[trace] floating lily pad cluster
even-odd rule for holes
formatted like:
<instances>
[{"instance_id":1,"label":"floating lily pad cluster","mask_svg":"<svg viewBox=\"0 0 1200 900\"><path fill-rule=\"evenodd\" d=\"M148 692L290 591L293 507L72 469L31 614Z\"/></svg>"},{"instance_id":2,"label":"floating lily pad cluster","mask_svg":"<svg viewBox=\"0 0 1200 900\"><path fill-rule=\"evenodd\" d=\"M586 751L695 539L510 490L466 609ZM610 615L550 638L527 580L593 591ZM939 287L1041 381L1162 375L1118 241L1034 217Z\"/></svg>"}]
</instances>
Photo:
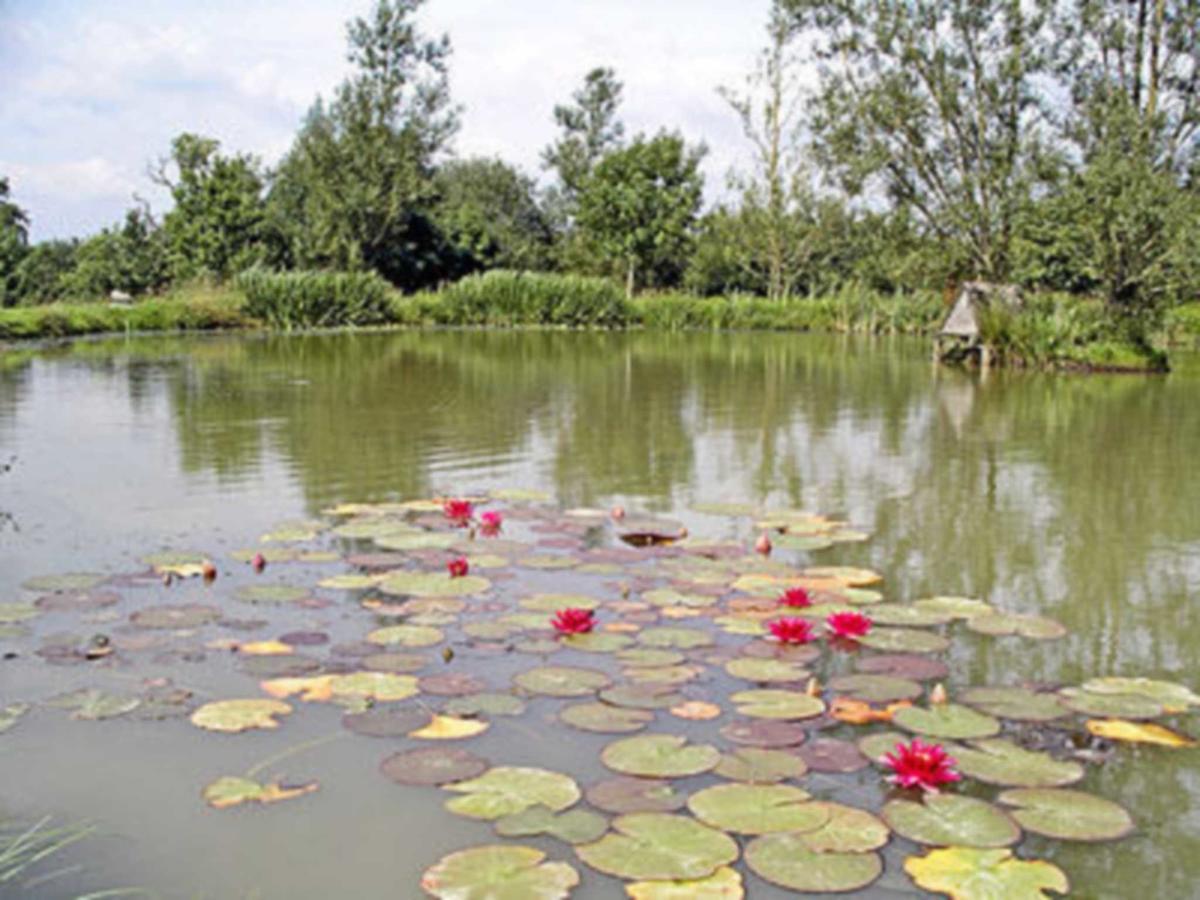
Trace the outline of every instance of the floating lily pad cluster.
<instances>
[{"instance_id":1,"label":"floating lily pad cluster","mask_svg":"<svg viewBox=\"0 0 1200 900\"><path fill-rule=\"evenodd\" d=\"M1024 858L1024 837L1087 842L1120 839L1137 827L1127 809L1082 787L1090 767L1111 756L1106 743L1143 743L1154 753L1195 746L1179 722L1200 706L1200 697L1181 684L1139 677L1096 677L1075 685L979 685L956 685L943 654L957 641L1059 639L1067 632L1057 621L970 598L942 596L906 601L888 596L882 575L861 567L811 565L806 555L868 538L848 524L804 511L758 511L732 503L696 507L701 520L735 518L742 541L709 539L674 521L594 509L557 510L535 492L497 491L488 496L337 506L317 519L284 523L227 559L170 548L143 558L144 571L118 576L84 573L29 580L25 596L0 605L0 623L18 636L38 633L42 618L77 629L47 633L35 653L45 664L79 666L100 674L138 660L160 665L223 654L247 682L241 696L197 697L167 677L146 678L137 690L102 690L89 682L44 701L80 720L189 717L199 739L237 741L245 731L285 731L314 705L338 705L345 731L377 754L380 778L408 791L442 791L447 813L490 825L496 842L454 851L425 871L420 888L441 898L567 898L589 872L620 879L632 898L737 898L752 893L756 878L798 894L865 890L885 873L884 847L900 845L906 874L919 888L957 898L1040 897L1068 891L1067 875L1050 862ZM607 740L588 763L610 771L600 779L486 758L462 745L523 716L556 724L586 747ZM887 754L915 738L948 752L961 779L938 794L886 788ZM286 783L252 771L220 775L197 791L214 810L295 801L319 788L314 780ZM770 623L786 615L810 622L798 644L772 639ZM849 612L869 620L857 638L836 635L827 622ZM17 701L0 710L0 732L20 726L32 704ZM519 840L555 841L556 858ZM887 797L848 789L875 780Z\"/></svg>"}]
</instances>

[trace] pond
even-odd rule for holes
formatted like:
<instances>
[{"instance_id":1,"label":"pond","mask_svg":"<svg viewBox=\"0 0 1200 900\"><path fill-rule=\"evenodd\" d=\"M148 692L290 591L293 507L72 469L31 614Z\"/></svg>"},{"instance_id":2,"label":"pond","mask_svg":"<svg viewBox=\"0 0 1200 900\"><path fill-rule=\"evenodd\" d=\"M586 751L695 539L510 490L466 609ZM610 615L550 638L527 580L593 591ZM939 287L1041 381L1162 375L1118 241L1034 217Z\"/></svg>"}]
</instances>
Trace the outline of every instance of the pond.
<instances>
[{"instance_id":1,"label":"pond","mask_svg":"<svg viewBox=\"0 0 1200 900\"><path fill-rule=\"evenodd\" d=\"M487 575L492 587L464 602L501 617L537 593L594 595L607 636L666 626L709 631L716 647L684 648L679 698L720 704L716 720L685 719L662 708L646 733L678 734L729 753L730 692L762 687L723 668L759 637L721 624L707 601L727 605L737 592L680 572L680 547L627 548L607 511L686 525L689 546L741 544L752 568L756 511L807 510L845 523L836 542L779 540L765 567L843 566L874 570L887 603L957 595L1062 624L1067 634L1051 640L979 634L959 621L926 629L949 639L940 659L952 700L970 685L1068 687L1098 676L1145 676L1200 687L1200 477L1200 363L1185 357L1169 377L1075 377L1006 372L980 377L931 367L926 342L784 335L503 333L465 332L112 339L0 354L0 462L13 465L0 479L0 597L11 615L40 596L53 598L0 639L0 706L29 701L33 708L0 737L0 813L23 821L90 822L96 830L38 873L69 867L26 893L49 898L131 886L167 898L419 897L422 873L449 852L497 842L536 847L581 873L573 898L622 897L621 883L584 864L568 844L546 837L498 838L489 823L446 811L447 790L397 785L380 771L383 759L423 743L403 736L371 737L342 728L343 707L297 699L277 727L227 735L196 728L187 715L209 701L266 696L257 683L272 676L360 670L367 633L398 622L399 597L315 585L350 570L344 562L276 562L278 552L379 553L381 544L306 530L260 542L283 523L362 521L323 513L343 503L371 504L496 493L505 528L491 552L482 534L470 576ZM1138 826L1123 840L1093 844L1026 835L1017 853L1057 864L1078 896L1191 897L1200 874L1200 750L1080 741L1081 716L1054 727L1004 720L1005 737L1074 753L1086 774L1074 787L1124 805ZM438 711L462 683L510 694L513 675L547 664L621 673L614 655L548 647L552 632L462 632L452 606L421 609L448 636L443 644L388 649L375 667L422 677L422 709ZM469 752L493 764L565 772L585 788L613 775L599 759L604 746L629 736L565 728L555 714L571 701L519 689L525 713L462 719L491 725L474 739L423 745ZM870 765L847 775L809 774L794 782L818 798L877 811L891 794L885 771ZM318 790L275 804L216 810L204 804L205 785L249 772ZM903 863L927 850L896 835L879 852L885 871L861 896L917 894ZM147 578L148 556L194 550L217 563L217 580ZM31 579L68 572L100 572L113 580L80 594L26 589ZM88 721L76 691L140 697L141 708ZM166 606L217 611L173 628L139 628L136 612ZM452 534L437 505L412 509L397 533ZM291 667L232 648L292 636ZM441 550L400 543L399 563L442 572ZM812 664L822 681L856 669L866 647ZM852 740L887 728L822 719L821 738ZM690 602L641 604L643 594L684 582L698 589ZM749 897L792 896L738 863ZM302 602L246 603L262 585L290 585ZM711 773L676 780L684 794L722 783ZM1157 720L1183 733L1197 732L1194 713ZM267 570L256 575L245 559L269 547ZM962 792L992 800L999 789L971 783Z\"/></svg>"}]
</instances>

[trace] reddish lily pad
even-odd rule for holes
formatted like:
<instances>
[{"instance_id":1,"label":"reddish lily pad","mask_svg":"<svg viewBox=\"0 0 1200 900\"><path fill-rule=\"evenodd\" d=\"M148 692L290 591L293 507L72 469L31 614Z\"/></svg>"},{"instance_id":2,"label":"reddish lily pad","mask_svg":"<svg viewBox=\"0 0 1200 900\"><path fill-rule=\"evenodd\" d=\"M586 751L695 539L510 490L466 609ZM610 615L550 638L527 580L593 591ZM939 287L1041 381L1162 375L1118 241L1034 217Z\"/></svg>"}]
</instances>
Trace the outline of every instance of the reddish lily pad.
<instances>
[{"instance_id":1,"label":"reddish lily pad","mask_svg":"<svg viewBox=\"0 0 1200 900\"><path fill-rule=\"evenodd\" d=\"M803 758L785 751L746 747L724 755L713 773L730 780L752 784L773 784L800 777L808 770Z\"/></svg>"},{"instance_id":2,"label":"reddish lily pad","mask_svg":"<svg viewBox=\"0 0 1200 900\"><path fill-rule=\"evenodd\" d=\"M731 742L739 745L763 748L775 748L797 746L806 741L807 733L803 727L793 722L773 720L743 720L733 721L722 727L720 733Z\"/></svg>"},{"instance_id":3,"label":"reddish lily pad","mask_svg":"<svg viewBox=\"0 0 1200 900\"><path fill-rule=\"evenodd\" d=\"M918 681L923 681L944 678L948 675L948 667L941 661L924 656L912 654L880 654L857 659L855 665L856 670L865 674L884 675Z\"/></svg>"},{"instance_id":4,"label":"reddish lily pad","mask_svg":"<svg viewBox=\"0 0 1200 900\"><path fill-rule=\"evenodd\" d=\"M852 773L864 768L870 763L854 743L842 740L824 738L806 742L796 753L806 764L808 768L816 772L833 773Z\"/></svg>"},{"instance_id":5,"label":"reddish lily pad","mask_svg":"<svg viewBox=\"0 0 1200 900\"><path fill-rule=\"evenodd\" d=\"M623 814L643 812L671 812L682 808L686 802L686 795L676 791L669 781L634 777L620 776L597 783L586 790L586 797L589 804L610 813Z\"/></svg>"},{"instance_id":6,"label":"reddish lily pad","mask_svg":"<svg viewBox=\"0 0 1200 900\"><path fill-rule=\"evenodd\" d=\"M343 727L357 734L372 737L402 737L414 731L428 726L432 720L432 715L426 710L417 706L403 707L373 707L362 712L346 714L342 719ZM472 777L464 774L463 778Z\"/></svg>"},{"instance_id":7,"label":"reddish lily pad","mask_svg":"<svg viewBox=\"0 0 1200 900\"><path fill-rule=\"evenodd\" d=\"M489 769L487 761L465 750L454 748L437 747L411 750L388 756L380 765L381 773L398 784L420 786L438 786L475 778Z\"/></svg>"}]
</instances>

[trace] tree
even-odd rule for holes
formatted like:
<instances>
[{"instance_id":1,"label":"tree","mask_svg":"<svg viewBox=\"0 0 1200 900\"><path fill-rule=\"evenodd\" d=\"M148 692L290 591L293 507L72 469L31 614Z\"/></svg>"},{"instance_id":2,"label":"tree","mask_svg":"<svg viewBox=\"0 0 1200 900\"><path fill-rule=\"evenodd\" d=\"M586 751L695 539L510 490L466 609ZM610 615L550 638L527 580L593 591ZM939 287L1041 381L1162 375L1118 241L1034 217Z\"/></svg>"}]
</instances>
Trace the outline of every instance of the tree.
<instances>
[{"instance_id":1,"label":"tree","mask_svg":"<svg viewBox=\"0 0 1200 900\"><path fill-rule=\"evenodd\" d=\"M771 299L782 299L793 292L810 253L811 219L816 201L804 157L805 147L801 131L804 94L801 85L798 60L791 51L795 33L790 20L777 0L772 5L768 29L769 43L762 53L755 71L749 76L744 93L723 87L720 92L739 117L744 135L753 145L752 172L731 178L731 184L742 195L741 226L746 232L752 252L746 262L765 271L766 292Z\"/></svg>"},{"instance_id":2,"label":"tree","mask_svg":"<svg viewBox=\"0 0 1200 900\"><path fill-rule=\"evenodd\" d=\"M582 237L598 257L623 274L629 297L639 285L661 286L677 283L686 265L703 196L704 179L698 167L706 151L704 147L688 147L680 135L663 132L651 139L639 135L628 147L611 152L601 160L585 183L579 202L578 222Z\"/></svg>"},{"instance_id":3,"label":"tree","mask_svg":"<svg viewBox=\"0 0 1200 900\"><path fill-rule=\"evenodd\" d=\"M572 211L587 180L598 163L607 153L620 147L624 136L624 124L616 118L622 97L623 87L612 68L595 68L586 75L583 87L572 95L573 105L556 105L552 113L562 135L542 153L545 166L557 174L563 203Z\"/></svg>"},{"instance_id":4,"label":"tree","mask_svg":"<svg viewBox=\"0 0 1200 900\"><path fill-rule=\"evenodd\" d=\"M499 159L476 158L448 163L438 171L435 183L438 198L433 213L434 221L456 252L459 272L464 273L481 269L501 268L519 270L538 270L546 266L552 232L537 202L533 180Z\"/></svg>"},{"instance_id":5,"label":"tree","mask_svg":"<svg viewBox=\"0 0 1200 900\"><path fill-rule=\"evenodd\" d=\"M13 291L13 304L34 305L58 301L68 298L68 277L74 269L80 241L71 239L42 241L32 245L22 259L15 272Z\"/></svg>"},{"instance_id":6,"label":"tree","mask_svg":"<svg viewBox=\"0 0 1200 900\"><path fill-rule=\"evenodd\" d=\"M151 174L153 179L170 190L175 204L163 222L173 275L177 280L205 276L224 280L261 261L265 251L264 183L257 160L248 155L227 156L220 154L220 141L184 132L173 141L170 157L160 161ZM135 216L126 226L137 228L146 225Z\"/></svg>"},{"instance_id":7,"label":"tree","mask_svg":"<svg viewBox=\"0 0 1200 900\"><path fill-rule=\"evenodd\" d=\"M911 207L927 230L942 240L962 247L973 275L1000 280L1008 275L1014 223L1020 207L1049 172L1049 123L1037 80L1049 68L1052 0L781 0L821 63L819 96L812 122L822 160L852 193L878 183L897 205Z\"/></svg>"},{"instance_id":8,"label":"tree","mask_svg":"<svg viewBox=\"0 0 1200 900\"><path fill-rule=\"evenodd\" d=\"M10 199L10 188L8 179L0 175L0 306L9 306L16 302L17 298L15 281L18 266L28 250L28 230L29 220L25 211Z\"/></svg>"},{"instance_id":9,"label":"tree","mask_svg":"<svg viewBox=\"0 0 1200 900\"><path fill-rule=\"evenodd\" d=\"M417 287L436 279L442 248L429 216L434 197L434 165L458 127L457 111L450 103L447 70L449 38L425 39L410 19L426 0L377 0L371 17L354 19L348 26L349 59L355 70L327 105L318 99L278 172L271 194L272 221L280 230L285 258L297 266L346 269L372 268L402 287Z\"/></svg>"},{"instance_id":10,"label":"tree","mask_svg":"<svg viewBox=\"0 0 1200 900\"><path fill-rule=\"evenodd\" d=\"M61 279L62 292L68 297L86 299L106 298L112 291L119 290L137 296L160 290L168 283L171 271L170 249L166 232L158 227L145 207L130 209L121 225L106 229L79 244L75 250L72 267Z\"/></svg>"}]
</instances>

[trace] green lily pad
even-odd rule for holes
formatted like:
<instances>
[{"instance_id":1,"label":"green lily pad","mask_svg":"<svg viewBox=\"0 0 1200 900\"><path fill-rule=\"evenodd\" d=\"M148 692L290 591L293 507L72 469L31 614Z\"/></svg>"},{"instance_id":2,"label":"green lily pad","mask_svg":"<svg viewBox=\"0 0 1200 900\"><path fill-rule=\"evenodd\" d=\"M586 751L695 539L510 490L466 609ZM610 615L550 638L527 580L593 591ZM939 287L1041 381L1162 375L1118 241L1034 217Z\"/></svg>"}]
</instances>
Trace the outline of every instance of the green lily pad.
<instances>
[{"instance_id":1,"label":"green lily pad","mask_svg":"<svg viewBox=\"0 0 1200 900\"><path fill-rule=\"evenodd\" d=\"M1064 688L1059 692L1060 704L1066 709L1083 715L1138 720L1154 719L1164 714L1165 708L1159 701L1149 696L1141 694L1094 693L1078 688Z\"/></svg>"},{"instance_id":2,"label":"green lily pad","mask_svg":"<svg viewBox=\"0 0 1200 900\"><path fill-rule=\"evenodd\" d=\"M841 695L872 703L888 703L896 701L917 699L923 692L923 688L918 682L883 675L856 674L836 677L829 682L829 689Z\"/></svg>"},{"instance_id":3,"label":"green lily pad","mask_svg":"<svg viewBox=\"0 0 1200 900\"><path fill-rule=\"evenodd\" d=\"M0 733L6 732L13 728L25 714L27 714L32 707L29 703L18 702L9 704L0 710Z\"/></svg>"},{"instance_id":4,"label":"green lily pad","mask_svg":"<svg viewBox=\"0 0 1200 900\"><path fill-rule=\"evenodd\" d=\"M691 681L703 674L705 670L700 666L679 666L639 668L628 668L623 670L623 674L632 682L639 683L653 683L663 685L680 685Z\"/></svg>"},{"instance_id":5,"label":"green lily pad","mask_svg":"<svg viewBox=\"0 0 1200 900\"><path fill-rule=\"evenodd\" d=\"M754 682L793 682L810 678L811 672L794 663L765 658L739 657L727 662L724 668L730 676Z\"/></svg>"},{"instance_id":6,"label":"green lily pad","mask_svg":"<svg viewBox=\"0 0 1200 900\"><path fill-rule=\"evenodd\" d=\"M803 832L802 839L808 849L821 853L865 853L882 847L888 842L890 835L888 826L874 815L864 810L836 803L823 802L814 804L827 810L826 820L819 828Z\"/></svg>"},{"instance_id":7,"label":"green lily pad","mask_svg":"<svg viewBox=\"0 0 1200 900\"><path fill-rule=\"evenodd\" d=\"M586 794L587 801L593 806L604 811L619 814L655 812L671 812L682 808L686 802L686 795L676 791L669 781L634 777L618 776L598 783L588 788Z\"/></svg>"},{"instance_id":8,"label":"green lily pad","mask_svg":"<svg viewBox=\"0 0 1200 900\"><path fill-rule=\"evenodd\" d=\"M633 648L618 652L616 656L617 660L624 665L643 667L666 667L678 665L686 661L686 657L676 651L645 648Z\"/></svg>"},{"instance_id":9,"label":"green lily pad","mask_svg":"<svg viewBox=\"0 0 1200 900\"><path fill-rule=\"evenodd\" d=\"M160 630L190 629L204 626L220 619L221 611L216 607L196 605L185 605L183 606L157 606L135 612L130 617L130 622L138 628Z\"/></svg>"},{"instance_id":10,"label":"green lily pad","mask_svg":"<svg viewBox=\"0 0 1200 900\"><path fill-rule=\"evenodd\" d=\"M945 739L987 738L1000 732L1000 724L996 719L961 705L947 703L932 706L928 708L908 707L898 710L893 717L893 723L916 734Z\"/></svg>"},{"instance_id":11,"label":"green lily pad","mask_svg":"<svg viewBox=\"0 0 1200 900\"><path fill-rule=\"evenodd\" d=\"M910 739L908 735L893 731L889 731L861 737L857 742L857 747L870 761L878 763L885 754L894 752L897 744L907 743Z\"/></svg>"},{"instance_id":12,"label":"green lily pad","mask_svg":"<svg viewBox=\"0 0 1200 900\"><path fill-rule=\"evenodd\" d=\"M996 611L991 605L983 601L969 598L949 596L941 596L917 600L912 604L914 608L924 611L945 615L953 619L968 619L973 617L992 614Z\"/></svg>"},{"instance_id":13,"label":"green lily pad","mask_svg":"<svg viewBox=\"0 0 1200 900\"><path fill-rule=\"evenodd\" d=\"M952 847L932 851L923 857L911 857L905 861L905 870L920 888L962 900L1045 900L1047 891L1065 894L1069 891L1069 883L1063 872L1049 862L1018 859L1007 849L978 849L967 847Z\"/></svg>"},{"instance_id":14,"label":"green lily pad","mask_svg":"<svg viewBox=\"0 0 1200 900\"><path fill-rule=\"evenodd\" d=\"M476 716L480 715L497 716L520 716L526 711L526 704L520 699L510 694L487 692L481 692L453 698L444 705L443 712L456 716Z\"/></svg>"},{"instance_id":15,"label":"green lily pad","mask_svg":"<svg viewBox=\"0 0 1200 900\"><path fill-rule=\"evenodd\" d=\"M138 708L141 704L140 698L134 696L114 694L95 689L81 689L52 699L48 704L56 707L73 710L71 719L97 721L120 717Z\"/></svg>"},{"instance_id":16,"label":"green lily pad","mask_svg":"<svg viewBox=\"0 0 1200 900\"><path fill-rule=\"evenodd\" d=\"M1021 839L1021 830L1008 815L985 801L958 795L941 793L927 795L921 803L900 799L890 801L884 806L881 814L885 822L900 835L918 843L934 846L957 846L979 848L997 848L1011 846Z\"/></svg>"},{"instance_id":17,"label":"green lily pad","mask_svg":"<svg viewBox=\"0 0 1200 900\"><path fill-rule=\"evenodd\" d=\"M1007 740L1002 739L974 740L967 746L955 747L951 752L957 762L958 769L965 775L988 784L1010 787L1041 788L1059 787L1075 783L1084 777L1084 769L1078 762L1058 760L1046 753L1027 750Z\"/></svg>"},{"instance_id":18,"label":"green lily pad","mask_svg":"<svg viewBox=\"0 0 1200 900\"><path fill-rule=\"evenodd\" d=\"M834 542L830 535L814 534L797 534L785 533L777 536L773 542L775 548L779 550L791 550L809 552L825 549L833 546Z\"/></svg>"},{"instance_id":19,"label":"green lily pad","mask_svg":"<svg viewBox=\"0 0 1200 900\"><path fill-rule=\"evenodd\" d=\"M300 520L281 523L259 539L265 543L294 543L311 541L328 528L324 522L311 520Z\"/></svg>"},{"instance_id":20,"label":"green lily pad","mask_svg":"<svg viewBox=\"0 0 1200 900\"><path fill-rule=\"evenodd\" d=\"M576 560L569 556L561 555L538 554L520 558L516 563L520 567L547 571L568 569L573 567L577 564Z\"/></svg>"},{"instance_id":21,"label":"green lily pad","mask_svg":"<svg viewBox=\"0 0 1200 900\"><path fill-rule=\"evenodd\" d=\"M1027 615L997 613L971 617L966 620L967 628L978 633L993 636L1015 636L1043 640L1052 640L1066 637L1067 629L1056 621L1043 617Z\"/></svg>"},{"instance_id":22,"label":"green lily pad","mask_svg":"<svg viewBox=\"0 0 1200 900\"><path fill-rule=\"evenodd\" d=\"M412 786L438 786L474 778L489 770L487 761L465 750L454 748L435 747L411 750L394 754L384 759L380 766L382 774L398 784Z\"/></svg>"},{"instance_id":23,"label":"green lily pad","mask_svg":"<svg viewBox=\"0 0 1200 900\"><path fill-rule=\"evenodd\" d=\"M682 593L673 589L659 589L646 592L640 596L643 601L657 607L679 607L704 608L716 605L717 597L700 594L690 594Z\"/></svg>"},{"instance_id":24,"label":"green lily pad","mask_svg":"<svg viewBox=\"0 0 1200 900\"><path fill-rule=\"evenodd\" d=\"M715 747L705 744L688 744L686 737L675 735L653 734L620 740L607 745L602 752L601 761L610 769L625 774L651 778L671 778L695 775L712 770L720 762L720 753ZM685 876L662 876L667 877L689 877Z\"/></svg>"},{"instance_id":25,"label":"green lily pad","mask_svg":"<svg viewBox=\"0 0 1200 900\"><path fill-rule=\"evenodd\" d=\"M236 590L236 598L246 603L257 604L287 604L308 599L311 595L307 589L288 585L243 585Z\"/></svg>"},{"instance_id":26,"label":"green lily pad","mask_svg":"<svg viewBox=\"0 0 1200 900\"><path fill-rule=\"evenodd\" d=\"M729 698L736 705L738 713L754 718L792 720L812 718L825 712L826 707L822 700L797 691L775 690L751 690L734 693Z\"/></svg>"},{"instance_id":27,"label":"green lily pad","mask_svg":"<svg viewBox=\"0 0 1200 900\"><path fill-rule=\"evenodd\" d=\"M829 819L829 811L820 804L812 803L810 794L802 789L786 785L765 785L734 783L714 786L700 791L689 798L687 807L701 822L723 831L754 835L783 832L811 831L820 827Z\"/></svg>"},{"instance_id":28,"label":"green lily pad","mask_svg":"<svg viewBox=\"0 0 1200 900\"><path fill-rule=\"evenodd\" d=\"M654 720L654 714L650 711L617 707L603 703L587 703L564 707L559 713L560 720L573 727L585 731L601 733L630 733L640 731Z\"/></svg>"},{"instance_id":29,"label":"green lily pad","mask_svg":"<svg viewBox=\"0 0 1200 900\"><path fill-rule=\"evenodd\" d=\"M0 624L12 624L22 622L34 618L39 615L41 611L34 603L0 602Z\"/></svg>"},{"instance_id":30,"label":"green lily pad","mask_svg":"<svg viewBox=\"0 0 1200 900\"><path fill-rule=\"evenodd\" d=\"M873 606L869 616L876 625L921 627L941 626L953 621L954 616L946 611L934 608L896 603L886 603Z\"/></svg>"},{"instance_id":31,"label":"green lily pad","mask_svg":"<svg viewBox=\"0 0 1200 900\"><path fill-rule=\"evenodd\" d=\"M651 710L668 709L685 701L684 697L675 691L673 685L651 683L620 684L600 692L600 699L607 703L625 708Z\"/></svg>"},{"instance_id":32,"label":"green lily pad","mask_svg":"<svg viewBox=\"0 0 1200 900\"><path fill-rule=\"evenodd\" d=\"M330 682L330 689L335 697L356 698L385 702L393 702L407 699L418 694L418 681L414 676L389 673L367 671L333 676Z\"/></svg>"},{"instance_id":33,"label":"green lily pad","mask_svg":"<svg viewBox=\"0 0 1200 900\"><path fill-rule=\"evenodd\" d=\"M443 641L445 637L444 633L437 628L429 626L407 625L396 625L375 630L369 633L366 638L369 643L385 646L401 646L411 648L427 647L435 645Z\"/></svg>"},{"instance_id":34,"label":"green lily pad","mask_svg":"<svg viewBox=\"0 0 1200 900\"><path fill-rule=\"evenodd\" d=\"M701 647L711 646L714 642L712 635L704 630L668 626L648 628L640 632L637 640L643 645L651 647L681 649L695 649Z\"/></svg>"},{"instance_id":35,"label":"green lily pad","mask_svg":"<svg viewBox=\"0 0 1200 900\"><path fill-rule=\"evenodd\" d=\"M85 591L95 587L108 579L107 575L95 573L70 573L58 575L40 576L29 579L22 583L22 589L38 592L68 592Z\"/></svg>"},{"instance_id":36,"label":"green lily pad","mask_svg":"<svg viewBox=\"0 0 1200 900\"><path fill-rule=\"evenodd\" d=\"M341 590L350 591L365 590L373 587L381 581L380 576L350 573L327 577L319 582L317 587L333 590Z\"/></svg>"},{"instance_id":37,"label":"green lily pad","mask_svg":"<svg viewBox=\"0 0 1200 900\"><path fill-rule=\"evenodd\" d=\"M1056 839L1093 842L1119 839L1133 831L1134 823L1128 812L1116 803L1081 791L1058 789L1015 789L1002 792L996 800L1003 805L1013 807L1012 816L1022 828L1033 833Z\"/></svg>"},{"instance_id":38,"label":"green lily pad","mask_svg":"<svg viewBox=\"0 0 1200 900\"><path fill-rule=\"evenodd\" d=\"M584 863L601 872L625 879L680 880L704 878L736 860L739 855L738 845L728 835L708 827L688 817L661 813L638 813L619 817L612 824L613 830L598 841L577 847L576 853Z\"/></svg>"},{"instance_id":39,"label":"green lily pad","mask_svg":"<svg viewBox=\"0 0 1200 900\"><path fill-rule=\"evenodd\" d=\"M447 785L444 789L465 795L448 800L445 808L457 814L475 819L493 820L520 812L534 806L541 805L555 812L560 812L574 805L580 798L580 791L574 780L563 774L537 768L501 766L493 768L476 778Z\"/></svg>"},{"instance_id":40,"label":"green lily pad","mask_svg":"<svg viewBox=\"0 0 1200 900\"><path fill-rule=\"evenodd\" d=\"M286 715L292 712L292 708L289 704L276 700L255 698L215 701L201 706L191 716L191 722L202 729L230 733L236 733L252 729L274 729L279 726L274 716Z\"/></svg>"},{"instance_id":41,"label":"green lily pad","mask_svg":"<svg viewBox=\"0 0 1200 900\"><path fill-rule=\"evenodd\" d=\"M394 572L379 582L378 588L382 593L393 596L432 597L463 597L485 593L491 586L491 582L482 576L470 575L459 577L452 577L446 572Z\"/></svg>"},{"instance_id":42,"label":"green lily pad","mask_svg":"<svg viewBox=\"0 0 1200 900\"><path fill-rule=\"evenodd\" d=\"M402 531L398 530L393 532L384 533L373 537L374 544L381 549L404 552L408 551L430 549L448 549L454 546L458 540L457 535L447 533Z\"/></svg>"},{"instance_id":43,"label":"green lily pad","mask_svg":"<svg viewBox=\"0 0 1200 900\"><path fill-rule=\"evenodd\" d=\"M1022 688L998 687L979 687L966 690L959 698L962 702L990 715L1015 721L1043 722L1065 717L1069 712L1059 700L1058 696L1052 693L1037 692Z\"/></svg>"},{"instance_id":44,"label":"green lily pad","mask_svg":"<svg viewBox=\"0 0 1200 900\"><path fill-rule=\"evenodd\" d=\"M374 540L386 538L428 534L415 526L402 521L377 517L349 521L332 529L333 535L354 540Z\"/></svg>"},{"instance_id":45,"label":"green lily pad","mask_svg":"<svg viewBox=\"0 0 1200 900\"><path fill-rule=\"evenodd\" d=\"M1176 683L1145 678L1111 677L1090 679L1082 685L1082 689L1090 693L1110 695L1138 695L1148 697L1159 702L1170 712L1181 712L1193 706L1200 706L1200 697L1187 687Z\"/></svg>"},{"instance_id":46,"label":"green lily pad","mask_svg":"<svg viewBox=\"0 0 1200 900\"><path fill-rule=\"evenodd\" d=\"M741 875L737 870L727 867L722 867L706 878L700 879L665 881L642 881L626 885L626 891L631 900L742 900L745 895Z\"/></svg>"},{"instance_id":47,"label":"green lily pad","mask_svg":"<svg viewBox=\"0 0 1200 900\"><path fill-rule=\"evenodd\" d=\"M522 812L503 817L495 822L496 833L504 837L531 837L545 835L573 845L595 842L609 829L607 819L591 811L576 809L557 814L543 806L534 806Z\"/></svg>"},{"instance_id":48,"label":"green lily pad","mask_svg":"<svg viewBox=\"0 0 1200 900\"><path fill-rule=\"evenodd\" d=\"M539 594L519 600L519 605L524 609L540 612L553 613L561 609L572 608L594 610L600 606L600 601L587 595L567 594Z\"/></svg>"},{"instance_id":49,"label":"green lily pad","mask_svg":"<svg viewBox=\"0 0 1200 900\"><path fill-rule=\"evenodd\" d=\"M417 654L393 652L375 653L361 658L363 668L374 671L393 672L401 674L408 674L416 672L424 668L430 664L431 660L427 657Z\"/></svg>"},{"instance_id":50,"label":"green lily pad","mask_svg":"<svg viewBox=\"0 0 1200 900\"><path fill-rule=\"evenodd\" d=\"M751 870L770 883L799 892L825 893L855 891L866 887L879 878L883 869L882 861L877 853L826 853L813 851L804 842L805 835L781 833L761 836L753 840L746 849L746 862Z\"/></svg>"},{"instance_id":51,"label":"green lily pad","mask_svg":"<svg viewBox=\"0 0 1200 900\"><path fill-rule=\"evenodd\" d=\"M531 693L557 697L577 697L590 695L611 685L611 679L601 671L581 668L546 666L527 670L514 676L513 681L516 685Z\"/></svg>"},{"instance_id":52,"label":"green lily pad","mask_svg":"<svg viewBox=\"0 0 1200 900\"><path fill-rule=\"evenodd\" d=\"M723 755L713 774L735 781L753 784L773 784L800 777L808 770L805 762L796 755L784 751L747 747Z\"/></svg>"},{"instance_id":53,"label":"green lily pad","mask_svg":"<svg viewBox=\"0 0 1200 900\"><path fill-rule=\"evenodd\" d=\"M911 629L882 627L872 629L868 634L856 640L863 645L878 650L892 652L933 653L944 651L949 647L949 640L939 634Z\"/></svg>"},{"instance_id":54,"label":"green lily pad","mask_svg":"<svg viewBox=\"0 0 1200 900\"><path fill-rule=\"evenodd\" d=\"M426 893L443 900L561 900L568 897L571 891L579 882L579 875L572 866L561 862L544 862L547 854L534 848L508 845L476 847L450 854L424 873L420 884Z\"/></svg>"},{"instance_id":55,"label":"green lily pad","mask_svg":"<svg viewBox=\"0 0 1200 900\"><path fill-rule=\"evenodd\" d=\"M614 653L630 646L634 640L627 635L598 632L564 636L559 641L564 647L582 652L599 653Z\"/></svg>"}]
</instances>

